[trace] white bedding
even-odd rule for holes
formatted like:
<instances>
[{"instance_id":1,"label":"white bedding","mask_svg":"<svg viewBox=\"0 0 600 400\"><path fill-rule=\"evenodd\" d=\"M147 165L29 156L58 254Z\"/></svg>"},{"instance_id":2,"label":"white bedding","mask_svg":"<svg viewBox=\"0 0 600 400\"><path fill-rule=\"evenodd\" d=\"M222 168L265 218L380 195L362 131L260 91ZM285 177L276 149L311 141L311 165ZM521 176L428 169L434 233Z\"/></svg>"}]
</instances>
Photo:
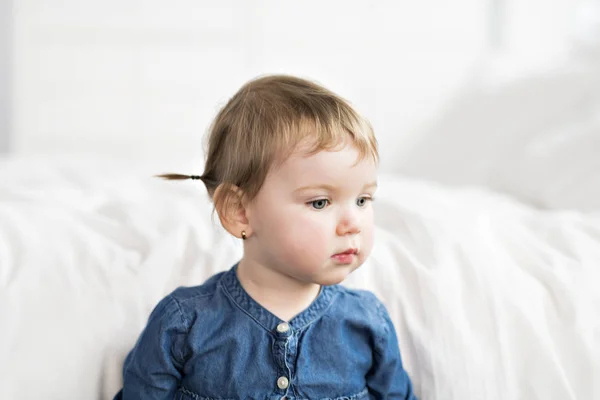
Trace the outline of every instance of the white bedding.
<instances>
[{"instance_id":1,"label":"white bedding","mask_svg":"<svg viewBox=\"0 0 600 400\"><path fill-rule=\"evenodd\" d=\"M600 212L537 211L510 199L482 189L452 189L420 181L382 175L376 202L377 242L370 260L348 280L347 285L372 289L386 304L398 330L405 364L422 399L504 399L583 400L600 398ZM111 399L120 384L120 364L157 301L178 285L197 285L213 273L228 268L240 256L240 245L221 230L202 185L194 182L175 183L153 180L150 175L171 170L189 172L172 164L139 165L98 160L72 161L26 159L0 161L0 399Z\"/></svg>"}]
</instances>

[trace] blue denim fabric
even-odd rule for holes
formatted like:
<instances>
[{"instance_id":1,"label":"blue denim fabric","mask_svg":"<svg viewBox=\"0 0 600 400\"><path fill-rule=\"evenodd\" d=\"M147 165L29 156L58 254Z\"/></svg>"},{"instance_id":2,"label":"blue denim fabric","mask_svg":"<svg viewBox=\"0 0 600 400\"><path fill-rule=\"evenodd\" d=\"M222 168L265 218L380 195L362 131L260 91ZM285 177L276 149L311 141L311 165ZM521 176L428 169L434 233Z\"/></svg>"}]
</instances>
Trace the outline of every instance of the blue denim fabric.
<instances>
[{"instance_id":1,"label":"blue denim fabric","mask_svg":"<svg viewBox=\"0 0 600 400\"><path fill-rule=\"evenodd\" d=\"M338 285L322 287L320 294L309 307L286 324L254 301L243 289L236 275L236 267L216 275L200 286L177 289L161 301L151 313L147 325L125 361L123 374L124 386L114 399L176 399L180 400L267 399L319 399L323 400L402 399L415 399L409 378L403 367L394 328L384 306L370 292L351 290Z\"/></svg>"}]
</instances>

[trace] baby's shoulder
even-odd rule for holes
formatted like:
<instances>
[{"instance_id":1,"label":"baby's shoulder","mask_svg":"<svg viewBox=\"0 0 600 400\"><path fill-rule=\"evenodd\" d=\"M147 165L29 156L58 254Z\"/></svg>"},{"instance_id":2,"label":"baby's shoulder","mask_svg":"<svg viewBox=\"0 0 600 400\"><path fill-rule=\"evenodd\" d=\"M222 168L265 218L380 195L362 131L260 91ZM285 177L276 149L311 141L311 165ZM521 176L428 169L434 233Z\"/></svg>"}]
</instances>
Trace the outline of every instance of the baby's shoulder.
<instances>
[{"instance_id":1,"label":"baby's shoulder","mask_svg":"<svg viewBox=\"0 0 600 400\"><path fill-rule=\"evenodd\" d=\"M218 295L220 278L224 273L218 273L210 278L201 285L193 286L184 286L178 287L161 300L154 310L154 313L170 314L174 319L176 314L183 320L184 324L189 326L195 320L204 314L211 315L219 301L214 297Z\"/></svg>"},{"instance_id":2,"label":"baby's shoulder","mask_svg":"<svg viewBox=\"0 0 600 400\"><path fill-rule=\"evenodd\" d=\"M369 325L380 326L386 318L387 311L383 303L379 300L375 294L367 290L349 288L344 286L338 285L336 288L338 295L337 308L347 316L362 320Z\"/></svg>"},{"instance_id":3,"label":"baby's shoulder","mask_svg":"<svg viewBox=\"0 0 600 400\"><path fill-rule=\"evenodd\" d=\"M342 285L336 285L335 287L338 294L345 303L359 305L364 307L377 309L383 305L382 303L373 292L367 290L350 288Z\"/></svg>"},{"instance_id":4,"label":"baby's shoulder","mask_svg":"<svg viewBox=\"0 0 600 400\"><path fill-rule=\"evenodd\" d=\"M193 286L182 286L175 289L169 296L171 297L180 304L185 304L197 302L202 302L210 299L217 292L220 279L223 276L224 272L220 272L211 277L201 285Z\"/></svg>"}]
</instances>

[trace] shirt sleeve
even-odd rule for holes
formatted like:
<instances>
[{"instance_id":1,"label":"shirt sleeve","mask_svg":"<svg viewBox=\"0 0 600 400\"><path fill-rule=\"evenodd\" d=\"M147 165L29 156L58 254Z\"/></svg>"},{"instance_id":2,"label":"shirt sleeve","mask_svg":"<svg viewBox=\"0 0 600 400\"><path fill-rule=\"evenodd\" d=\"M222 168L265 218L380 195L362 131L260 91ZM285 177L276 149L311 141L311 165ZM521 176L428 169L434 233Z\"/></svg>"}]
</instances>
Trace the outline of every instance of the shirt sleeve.
<instances>
[{"instance_id":1,"label":"shirt sleeve","mask_svg":"<svg viewBox=\"0 0 600 400\"><path fill-rule=\"evenodd\" d=\"M375 341L373 364L371 369L367 377L367 385L371 394L377 399L384 399L389 400L393 399L412 400L418 400L414 393L410 379L403 367L398 343L396 333L392 322L383 304L377 301L378 312L380 317L381 325L377 331L380 332Z\"/></svg>"},{"instance_id":2,"label":"shirt sleeve","mask_svg":"<svg viewBox=\"0 0 600 400\"><path fill-rule=\"evenodd\" d=\"M179 386L182 376L182 371L185 357L182 350L184 341L187 334L186 321L177 301L170 295L161 301L152 312L145 328L138 339L133 349L126 357L123 370L123 389L116 395L115 400L127 400L142 399L146 400L173 399Z\"/></svg>"}]
</instances>

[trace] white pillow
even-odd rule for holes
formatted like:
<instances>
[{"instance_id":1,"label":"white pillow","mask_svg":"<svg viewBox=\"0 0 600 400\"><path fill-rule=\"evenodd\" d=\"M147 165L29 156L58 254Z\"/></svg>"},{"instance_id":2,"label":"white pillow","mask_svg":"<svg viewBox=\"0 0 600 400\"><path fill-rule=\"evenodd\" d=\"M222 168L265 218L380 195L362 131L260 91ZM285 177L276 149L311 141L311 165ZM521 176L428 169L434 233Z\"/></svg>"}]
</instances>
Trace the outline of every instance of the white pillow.
<instances>
[{"instance_id":1,"label":"white pillow","mask_svg":"<svg viewBox=\"0 0 600 400\"><path fill-rule=\"evenodd\" d=\"M450 185L463 186L483 186L509 194L542 208L590 210L600 210L600 81L597 72L600 68L597 61L582 65L573 60L550 69L525 72L517 78L500 82L489 72L482 72L479 81L469 86L448 103L447 109L429 126L424 129L409 155L399 161L399 172L410 176L427 179Z\"/></svg>"},{"instance_id":2,"label":"white pillow","mask_svg":"<svg viewBox=\"0 0 600 400\"><path fill-rule=\"evenodd\" d=\"M600 210L600 101L594 110L583 110L563 125L537 136L516 151L513 157L505 166L496 166L492 176L492 181L497 188L529 201L541 207L556 209ZM593 114L586 118L585 113Z\"/></svg>"}]
</instances>

